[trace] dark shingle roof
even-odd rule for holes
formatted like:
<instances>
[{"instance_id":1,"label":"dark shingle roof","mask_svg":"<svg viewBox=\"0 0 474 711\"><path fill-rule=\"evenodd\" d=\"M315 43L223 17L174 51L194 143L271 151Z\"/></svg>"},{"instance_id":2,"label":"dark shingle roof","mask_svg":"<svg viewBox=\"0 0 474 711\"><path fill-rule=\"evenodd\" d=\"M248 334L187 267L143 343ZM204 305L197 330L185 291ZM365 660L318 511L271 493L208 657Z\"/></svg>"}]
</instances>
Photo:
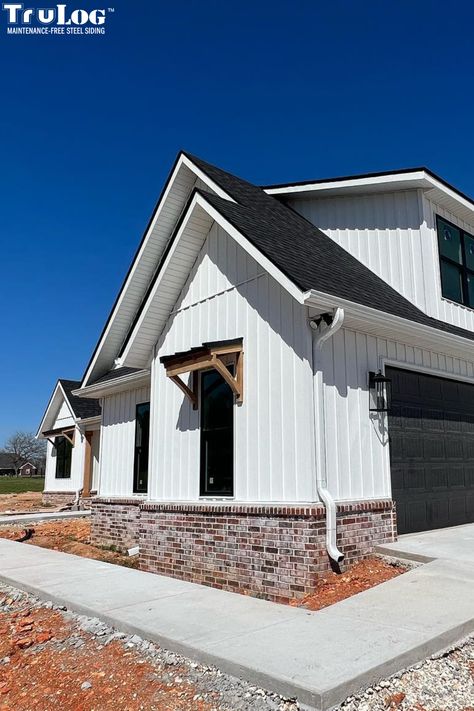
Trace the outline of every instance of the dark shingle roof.
<instances>
[{"instance_id":1,"label":"dark shingle roof","mask_svg":"<svg viewBox=\"0 0 474 711\"><path fill-rule=\"evenodd\" d=\"M97 379L91 382L90 384L96 384L105 382L129 375L130 375L136 372L139 372L143 369L131 367L122 367L114 370L109 371Z\"/></svg>"},{"instance_id":2,"label":"dark shingle roof","mask_svg":"<svg viewBox=\"0 0 474 711\"><path fill-rule=\"evenodd\" d=\"M348 252L299 214L276 198L265 193L262 189L205 162L189 153L189 158L229 195L236 203L231 202L206 191L199 190L211 204L295 284L304 292L312 289L375 309L405 319L474 341L474 333L429 317Z\"/></svg>"},{"instance_id":3,"label":"dark shingle roof","mask_svg":"<svg viewBox=\"0 0 474 711\"><path fill-rule=\"evenodd\" d=\"M77 381L64 379L58 379L64 391L76 418L80 419L84 419L99 416L101 413L101 407L98 399L93 399L83 398L73 395L72 391L81 387L81 381Z\"/></svg>"}]
</instances>

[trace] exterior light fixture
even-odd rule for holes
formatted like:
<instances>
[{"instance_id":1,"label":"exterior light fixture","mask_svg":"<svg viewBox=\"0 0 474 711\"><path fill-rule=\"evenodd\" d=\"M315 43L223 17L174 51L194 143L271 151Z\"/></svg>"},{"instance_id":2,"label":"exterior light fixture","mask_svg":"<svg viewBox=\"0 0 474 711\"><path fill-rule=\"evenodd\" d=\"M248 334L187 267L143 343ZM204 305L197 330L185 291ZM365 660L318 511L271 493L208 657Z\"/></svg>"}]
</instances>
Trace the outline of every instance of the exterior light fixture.
<instances>
[{"instance_id":1,"label":"exterior light fixture","mask_svg":"<svg viewBox=\"0 0 474 711\"><path fill-rule=\"evenodd\" d=\"M369 372L369 412L388 412L391 404L391 380L382 374L381 369L377 373Z\"/></svg>"}]
</instances>

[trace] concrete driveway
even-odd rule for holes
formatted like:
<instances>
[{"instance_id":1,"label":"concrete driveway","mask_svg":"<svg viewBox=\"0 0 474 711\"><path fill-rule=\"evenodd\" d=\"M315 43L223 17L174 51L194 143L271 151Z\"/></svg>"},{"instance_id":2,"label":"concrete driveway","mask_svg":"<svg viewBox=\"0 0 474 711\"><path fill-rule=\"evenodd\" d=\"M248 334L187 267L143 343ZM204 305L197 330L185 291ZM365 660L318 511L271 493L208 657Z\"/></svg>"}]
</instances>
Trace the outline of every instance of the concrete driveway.
<instances>
[{"instance_id":1,"label":"concrete driveway","mask_svg":"<svg viewBox=\"0 0 474 711\"><path fill-rule=\"evenodd\" d=\"M397 542L378 547L377 551L384 554L415 561L428 562L437 559L447 559L453 561L474 562L474 523L460 526L401 536Z\"/></svg>"}]
</instances>

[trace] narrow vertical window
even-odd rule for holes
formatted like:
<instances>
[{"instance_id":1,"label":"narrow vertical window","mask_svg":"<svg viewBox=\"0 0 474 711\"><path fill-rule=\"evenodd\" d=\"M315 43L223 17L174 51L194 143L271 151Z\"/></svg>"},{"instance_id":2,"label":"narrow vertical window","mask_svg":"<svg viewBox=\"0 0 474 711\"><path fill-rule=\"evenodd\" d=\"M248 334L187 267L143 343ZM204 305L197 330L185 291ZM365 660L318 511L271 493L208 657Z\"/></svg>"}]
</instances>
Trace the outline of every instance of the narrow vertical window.
<instances>
[{"instance_id":1,"label":"narrow vertical window","mask_svg":"<svg viewBox=\"0 0 474 711\"><path fill-rule=\"evenodd\" d=\"M134 474L133 493L146 493L148 488L148 471L149 447L150 402L138 404L136 408L135 448L134 469Z\"/></svg>"},{"instance_id":2,"label":"narrow vertical window","mask_svg":"<svg viewBox=\"0 0 474 711\"><path fill-rule=\"evenodd\" d=\"M230 387L218 372L213 369L201 373L201 393L200 397L201 415L201 481L200 492L201 496L233 496L233 429L234 395Z\"/></svg>"},{"instance_id":3,"label":"narrow vertical window","mask_svg":"<svg viewBox=\"0 0 474 711\"><path fill-rule=\"evenodd\" d=\"M54 446L56 454L56 467L55 476L57 479L62 478L70 478L71 474L71 468L72 446L71 442L65 437L59 436L54 439Z\"/></svg>"}]
</instances>

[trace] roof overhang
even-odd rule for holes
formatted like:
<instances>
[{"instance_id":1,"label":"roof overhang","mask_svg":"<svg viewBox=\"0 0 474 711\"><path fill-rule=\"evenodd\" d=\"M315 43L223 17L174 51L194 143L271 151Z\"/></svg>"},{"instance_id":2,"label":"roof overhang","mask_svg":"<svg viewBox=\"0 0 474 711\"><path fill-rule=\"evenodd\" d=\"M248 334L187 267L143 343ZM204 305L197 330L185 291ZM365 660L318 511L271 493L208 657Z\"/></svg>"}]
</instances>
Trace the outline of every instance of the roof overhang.
<instances>
[{"instance_id":1,"label":"roof overhang","mask_svg":"<svg viewBox=\"0 0 474 711\"><path fill-rule=\"evenodd\" d=\"M73 395L85 398L90 398L95 399L132 389L148 385L151 377L150 370L144 369L134 373L119 377L110 379L106 381L93 384L73 391ZM99 423L101 418L90 418L87 420L81 420L79 424L88 424L94 419L98 419Z\"/></svg>"},{"instance_id":2,"label":"roof overhang","mask_svg":"<svg viewBox=\"0 0 474 711\"><path fill-rule=\"evenodd\" d=\"M40 438L44 437L44 432L52 429L52 425L55 419L55 417L63 401L67 404L72 419L76 422L77 418L75 416L66 394L62 386L60 381L58 381L55 387L48 403L35 437Z\"/></svg>"},{"instance_id":3,"label":"roof overhang","mask_svg":"<svg viewBox=\"0 0 474 711\"><path fill-rule=\"evenodd\" d=\"M151 285L147 298L136 319L118 359L121 366L139 367L143 368L149 366L154 347L176 303L183 287L214 222L223 229L267 272L292 296L300 303L303 303L304 293L215 208L207 201L205 195L195 190L171 240L164 260Z\"/></svg>"},{"instance_id":4,"label":"roof overhang","mask_svg":"<svg viewBox=\"0 0 474 711\"><path fill-rule=\"evenodd\" d=\"M432 351L437 349L443 354L466 359L472 361L474 341L455 334L422 324L336 297L331 296L314 290L305 293L305 304L319 312L326 309L343 308L345 312L344 327L350 328L370 334L374 336L404 343L420 349L426 349Z\"/></svg>"},{"instance_id":5,"label":"roof overhang","mask_svg":"<svg viewBox=\"0 0 474 711\"><path fill-rule=\"evenodd\" d=\"M234 202L233 198L229 195L202 171L188 156L181 152L178 156L166 182L160 197L156 205L131 265L85 372L81 386L85 387L112 368L132 322L143 300L146 296L148 287L162 259L176 224L194 188L198 185L203 185L210 191L225 199Z\"/></svg>"},{"instance_id":6,"label":"roof overhang","mask_svg":"<svg viewBox=\"0 0 474 711\"><path fill-rule=\"evenodd\" d=\"M305 199L311 197L334 197L340 195L354 195L380 193L395 191L422 189L431 200L474 225L474 201L426 168L416 168L403 171L371 174L316 181L273 186L269 186L264 188L268 194L286 199Z\"/></svg>"}]
</instances>

